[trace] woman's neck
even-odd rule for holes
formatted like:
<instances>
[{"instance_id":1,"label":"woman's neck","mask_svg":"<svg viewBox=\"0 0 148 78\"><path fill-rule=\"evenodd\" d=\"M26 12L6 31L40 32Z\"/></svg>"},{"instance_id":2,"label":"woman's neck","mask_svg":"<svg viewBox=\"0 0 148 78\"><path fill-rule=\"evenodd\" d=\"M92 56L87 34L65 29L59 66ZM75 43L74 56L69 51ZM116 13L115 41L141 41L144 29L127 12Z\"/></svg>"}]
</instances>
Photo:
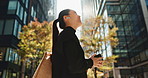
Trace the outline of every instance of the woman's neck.
<instances>
[{"instance_id":1,"label":"woman's neck","mask_svg":"<svg viewBox=\"0 0 148 78\"><path fill-rule=\"evenodd\" d=\"M71 27L76 30L78 27L74 26L68 25L65 27Z\"/></svg>"}]
</instances>

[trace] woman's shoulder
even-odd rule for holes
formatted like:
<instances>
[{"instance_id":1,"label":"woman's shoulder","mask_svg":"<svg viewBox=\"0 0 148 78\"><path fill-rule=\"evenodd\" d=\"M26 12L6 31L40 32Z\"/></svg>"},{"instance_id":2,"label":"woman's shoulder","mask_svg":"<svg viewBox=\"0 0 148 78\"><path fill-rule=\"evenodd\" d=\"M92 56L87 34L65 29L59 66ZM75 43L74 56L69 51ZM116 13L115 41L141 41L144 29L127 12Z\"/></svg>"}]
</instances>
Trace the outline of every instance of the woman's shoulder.
<instances>
[{"instance_id":1,"label":"woman's shoulder","mask_svg":"<svg viewBox=\"0 0 148 78\"><path fill-rule=\"evenodd\" d=\"M59 35L59 39L61 39L65 41L66 40L67 40L71 39L75 37L75 33L68 29L64 29Z\"/></svg>"}]
</instances>

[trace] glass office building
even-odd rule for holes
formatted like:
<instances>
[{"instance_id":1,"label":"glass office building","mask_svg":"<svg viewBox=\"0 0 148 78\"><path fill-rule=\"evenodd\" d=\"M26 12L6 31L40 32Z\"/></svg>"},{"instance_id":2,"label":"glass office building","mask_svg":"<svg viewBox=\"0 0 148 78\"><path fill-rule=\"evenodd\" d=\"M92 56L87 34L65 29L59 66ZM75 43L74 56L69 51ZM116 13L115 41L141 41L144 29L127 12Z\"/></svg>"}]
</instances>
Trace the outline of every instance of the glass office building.
<instances>
[{"instance_id":1,"label":"glass office building","mask_svg":"<svg viewBox=\"0 0 148 78\"><path fill-rule=\"evenodd\" d=\"M148 40L148 29L147 19L148 15L147 10L144 10L144 7L147 7L148 1L148 0L146 0L143 2L144 0L107 0L106 2L106 6L108 13L108 15L112 17L114 20L116 24L119 29L117 33L118 34L119 42L119 46L118 44L117 48L113 49L113 54L119 55L121 57L117 59L118 61L119 62L115 64L116 78L148 78Z\"/></svg>"},{"instance_id":2,"label":"glass office building","mask_svg":"<svg viewBox=\"0 0 148 78\"><path fill-rule=\"evenodd\" d=\"M97 15L96 12L96 8L97 4L96 1L98 0L81 0L82 16L82 21L84 21L89 18L91 17L95 17Z\"/></svg>"},{"instance_id":3,"label":"glass office building","mask_svg":"<svg viewBox=\"0 0 148 78\"><path fill-rule=\"evenodd\" d=\"M116 49L115 47L113 50L113 54L121 56L116 60L118 61L115 65L114 74L114 78L148 78L148 36L148 13L148 0L99 0L85 1L82 0L82 14L83 19L87 19L90 16L94 16L98 15L108 16L112 17L114 21L119 29L117 32L119 41L119 44ZM104 4L105 1L105 6ZM106 14L107 11L107 15Z\"/></svg>"},{"instance_id":4,"label":"glass office building","mask_svg":"<svg viewBox=\"0 0 148 78\"><path fill-rule=\"evenodd\" d=\"M144 0L146 1L147 8L148 10L148 0Z\"/></svg>"},{"instance_id":5,"label":"glass office building","mask_svg":"<svg viewBox=\"0 0 148 78\"><path fill-rule=\"evenodd\" d=\"M86 20L90 18L98 16L102 16L104 18L108 17L106 5L104 4L106 4L106 0L81 0L82 6L82 18L84 23L85 21ZM107 42L101 42L102 46L100 46L101 50L96 53L98 53L103 54L101 55L105 58L108 57L112 55L112 51L111 51L112 49L109 41ZM108 25L103 26L105 27L100 26L98 31L100 31L99 34L100 32L99 36L104 37L106 37L109 32L108 31L109 28ZM104 72L110 74L110 77L113 77L112 71L108 72ZM82 30L83 32L83 29L89 27L87 26L83 26ZM85 50L85 47L84 48Z\"/></svg>"},{"instance_id":6,"label":"glass office building","mask_svg":"<svg viewBox=\"0 0 148 78\"><path fill-rule=\"evenodd\" d=\"M37 17L40 22L44 21L44 20L48 21L53 20L53 18L49 18L48 10L53 11L53 6L55 5L51 3L51 1L52 0L0 0L0 78L19 78L21 65L20 56L17 55L14 51L17 47L18 49L17 45L19 41L18 39L19 33L20 32L23 25L27 24L31 21L34 20L34 17ZM31 69L31 65L27 65L29 66L26 66L26 70L25 75L26 78L32 78L31 76L33 73ZM53 17L54 16L50 14L50 16L51 16ZM53 3L54 0L52 1Z\"/></svg>"}]
</instances>

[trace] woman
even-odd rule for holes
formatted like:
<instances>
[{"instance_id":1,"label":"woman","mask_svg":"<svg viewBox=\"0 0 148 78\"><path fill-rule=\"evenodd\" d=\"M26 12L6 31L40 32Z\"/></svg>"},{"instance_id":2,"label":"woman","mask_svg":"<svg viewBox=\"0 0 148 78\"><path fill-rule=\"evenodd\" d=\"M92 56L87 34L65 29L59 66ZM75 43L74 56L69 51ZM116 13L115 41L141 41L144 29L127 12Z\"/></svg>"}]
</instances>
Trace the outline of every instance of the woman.
<instances>
[{"instance_id":1,"label":"woman","mask_svg":"<svg viewBox=\"0 0 148 78\"><path fill-rule=\"evenodd\" d=\"M86 73L87 69L93 67L91 66L97 67L101 66L101 62L103 61L99 60L103 58L95 58L94 55L89 59L85 59L84 56L84 52L76 35L75 34L77 28L82 25L79 14L78 16L75 11L68 9L64 9L66 10L61 11L57 20L54 21L53 26L53 46L52 63L52 78L87 78L87 74ZM59 27L64 30L59 34L59 32L57 26L57 22L59 22Z\"/></svg>"}]
</instances>

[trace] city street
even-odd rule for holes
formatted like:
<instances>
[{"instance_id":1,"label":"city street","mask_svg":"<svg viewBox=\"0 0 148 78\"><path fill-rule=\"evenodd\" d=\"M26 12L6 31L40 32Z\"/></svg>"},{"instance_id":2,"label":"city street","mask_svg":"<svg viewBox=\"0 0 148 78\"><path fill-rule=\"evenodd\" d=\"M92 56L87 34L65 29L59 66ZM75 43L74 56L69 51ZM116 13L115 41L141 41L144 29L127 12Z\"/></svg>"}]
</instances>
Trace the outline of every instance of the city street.
<instances>
[{"instance_id":1,"label":"city street","mask_svg":"<svg viewBox=\"0 0 148 78\"><path fill-rule=\"evenodd\" d=\"M52 75L55 75L56 68L59 68L58 72L60 72L61 78L66 77L72 77L96 78L148 78L148 0L0 0L0 78L53 78ZM63 39L61 36L61 31L63 35L64 29L68 35L65 35ZM60 50L61 53L54 55ZM67 46L68 47L66 50L63 48ZM59 65L58 61L62 60ZM61 39L61 43L57 40ZM70 39L69 44L67 39ZM54 47L61 47L58 49ZM96 54L99 56L92 56ZM76 27L77 24L81 25ZM64 55L60 54L63 52ZM78 24L82 22L83 24ZM66 54L67 49L68 53Z\"/></svg>"}]
</instances>

